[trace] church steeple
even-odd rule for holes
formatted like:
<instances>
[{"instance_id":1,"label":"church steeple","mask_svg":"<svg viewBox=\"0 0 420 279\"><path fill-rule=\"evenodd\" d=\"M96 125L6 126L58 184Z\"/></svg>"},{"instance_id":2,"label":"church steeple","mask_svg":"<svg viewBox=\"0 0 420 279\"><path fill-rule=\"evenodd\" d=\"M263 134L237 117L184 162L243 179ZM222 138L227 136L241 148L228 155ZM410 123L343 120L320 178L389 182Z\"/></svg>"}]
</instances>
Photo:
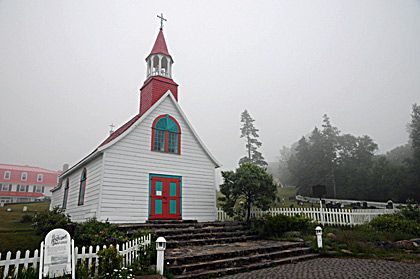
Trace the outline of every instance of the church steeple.
<instances>
[{"instance_id":1,"label":"church steeple","mask_svg":"<svg viewBox=\"0 0 420 279\"><path fill-rule=\"evenodd\" d=\"M178 100L177 88L178 86L172 79L172 66L174 62L168 50L163 33L163 19L164 21L163 15L157 17L161 18L161 27L151 52L147 57L146 60L147 65L146 80L140 91L140 110L139 114L142 115L162 97L168 90L172 93L176 100Z\"/></svg>"},{"instance_id":2,"label":"church steeple","mask_svg":"<svg viewBox=\"0 0 420 279\"><path fill-rule=\"evenodd\" d=\"M162 28L159 32L156 40L152 50L148 57L146 58L147 66L147 79L151 76L157 76L157 75L165 77L172 79L172 65L174 62L171 56L168 51L166 43L164 37Z\"/></svg>"}]
</instances>

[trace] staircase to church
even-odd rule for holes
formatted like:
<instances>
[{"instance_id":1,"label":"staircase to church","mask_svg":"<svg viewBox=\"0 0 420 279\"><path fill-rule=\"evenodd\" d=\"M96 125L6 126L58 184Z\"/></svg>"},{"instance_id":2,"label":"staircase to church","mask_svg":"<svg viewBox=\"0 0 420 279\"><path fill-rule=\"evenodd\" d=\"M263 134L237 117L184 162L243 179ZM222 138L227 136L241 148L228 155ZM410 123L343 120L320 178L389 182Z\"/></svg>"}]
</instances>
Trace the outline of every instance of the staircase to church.
<instances>
[{"instance_id":1,"label":"staircase to church","mask_svg":"<svg viewBox=\"0 0 420 279\"><path fill-rule=\"evenodd\" d=\"M135 230L154 230L158 236L163 236L167 241L167 248L165 252L165 263L168 270L178 278L191 278L214 277L234 273L269 267L315 257L318 255L302 242L271 241L262 239L257 233L253 231L243 222L208 222L200 223L188 220L152 220L145 224L123 225L126 229Z\"/></svg>"}]
</instances>

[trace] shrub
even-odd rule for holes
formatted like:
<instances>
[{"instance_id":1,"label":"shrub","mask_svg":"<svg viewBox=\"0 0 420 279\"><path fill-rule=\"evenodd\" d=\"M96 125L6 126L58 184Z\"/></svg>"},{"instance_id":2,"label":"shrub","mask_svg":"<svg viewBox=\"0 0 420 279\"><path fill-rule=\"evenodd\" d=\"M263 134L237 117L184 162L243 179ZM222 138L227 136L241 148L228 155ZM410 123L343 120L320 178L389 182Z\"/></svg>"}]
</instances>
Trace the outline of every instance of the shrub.
<instances>
[{"instance_id":1,"label":"shrub","mask_svg":"<svg viewBox=\"0 0 420 279\"><path fill-rule=\"evenodd\" d=\"M22 215L20 221L22 223L30 223L34 220L33 219L32 215L31 215L27 213L26 213Z\"/></svg>"},{"instance_id":2,"label":"shrub","mask_svg":"<svg viewBox=\"0 0 420 279\"><path fill-rule=\"evenodd\" d=\"M275 216L265 215L262 219L253 220L251 224L252 228L261 234L262 236L275 238L282 237L286 232L297 231L304 233L314 230L316 224L311 222L311 219L305 218L298 216L288 216L279 214Z\"/></svg>"},{"instance_id":3,"label":"shrub","mask_svg":"<svg viewBox=\"0 0 420 279\"><path fill-rule=\"evenodd\" d=\"M379 231L394 232L401 232L415 236L420 236L420 210L418 206L413 206L413 202L409 200L407 205L408 206L393 214L387 214L379 216L370 222L370 225L375 229Z\"/></svg>"},{"instance_id":4,"label":"shrub","mask_svg":"<svg viewBox=\"0 0 420 279\"><path fill-rule=\"evenodd\" d=\"M99 257L99 268L100 274L104 275L109 276L114 273L114 270L118 270L120 267L123 260L123 256L120 255L116 248L112 245L108 248L104 248L106 249L101 250L97 253Z\"/></svg>"},{"instance_id":5,"label":"shrub","mask_svg":"<svg viewBox=\"0 0 420 279\"><path fill-rule=\"evenodd\" d=\"M35 233L44 237L48 234L48 232L54 229L59 228L66 229L67 224L71 222L69 216L62 211L62 210L57 207L56 206L53 210L49 211L43 211L36 217L33 220L36 224L34 228L35 229Z\"/></svg>"},{"instance_id":6,"label":"shrub","mask_svg":"<svg viewBox=\"0 0 420 279\"><path fill-rule=\"evenodd\" d=\"M119 231L118 226L110 224L108 221L104 222L101 222L93 218L79 225L76 230L74 237L76 245L80 247L82 246L111 245L122 244L128 240L126 236L123 232Z\"/></svg>"}]
</instances>

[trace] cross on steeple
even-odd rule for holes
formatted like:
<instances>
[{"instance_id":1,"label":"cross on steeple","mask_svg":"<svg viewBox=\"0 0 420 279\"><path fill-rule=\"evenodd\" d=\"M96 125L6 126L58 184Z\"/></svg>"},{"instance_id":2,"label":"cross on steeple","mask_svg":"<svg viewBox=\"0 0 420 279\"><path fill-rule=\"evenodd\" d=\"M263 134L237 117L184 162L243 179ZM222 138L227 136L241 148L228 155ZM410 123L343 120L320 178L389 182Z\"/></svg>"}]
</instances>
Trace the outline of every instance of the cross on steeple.
<instances>
[{"instance_id":1,"label":"cross on steeple","mask_svg":"<svg viewBox=\"0 0 420 279\"><path fill-rule=\"evenodd\" d=\"M110 135L111 134L114 132L113 129L115 126L114 127L113 123L110 125L109 126L111 127L110 131Z\"/></svg>"},{"instance_id":2,"label":"cross on steeple","mask_svg":"<svg viewBox=\"0 0 420 279\"><path fill-rule=\"evenodd\" d=\"M157 17L161 19L161 25L160 30L163 30L163 21L167 21L168 20L163 17L163 13L161 13L161 16L157 15Z\"/></svg>"}]
</instances>

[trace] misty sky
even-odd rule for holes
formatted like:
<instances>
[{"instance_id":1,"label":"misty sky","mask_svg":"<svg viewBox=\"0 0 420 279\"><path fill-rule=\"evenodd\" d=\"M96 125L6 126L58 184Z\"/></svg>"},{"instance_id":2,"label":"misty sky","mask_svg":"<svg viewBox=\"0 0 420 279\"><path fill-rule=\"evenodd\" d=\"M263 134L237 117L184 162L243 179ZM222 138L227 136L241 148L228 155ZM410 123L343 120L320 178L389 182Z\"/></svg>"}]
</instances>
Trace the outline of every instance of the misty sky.
<instances>
[{"instance_id":1,"label":"misty sky","mask_svg":"<svg viewBox=\"0 0 420 279\"><path fill-rule=\"evenodd\" d=\"M74 164L94 150L108 135L111 122L118 127L139 112L139 90L146 78L146 59L157 37L160 23L156 15L162 13L169 20L165 23L164 32L169 51L174 60L173 78L179 85L179 103L199 136L225 169L236 169L239 158L245 155L245 143L240 137L240 114L246 108L255 120L263 144L261 151L268 161L276 161L282 146L289 146L317 126L321 127L323 114L328 114L332 123L342 131L356 136L368 134L379 146L381 153L407 142L406 124L410 121L411 105L420 102L420 1L399 0L357 1L141 1L118 1L0 0L0 163L28 165L57 170L65 163Z\"/></svg>"}]
</instances>

